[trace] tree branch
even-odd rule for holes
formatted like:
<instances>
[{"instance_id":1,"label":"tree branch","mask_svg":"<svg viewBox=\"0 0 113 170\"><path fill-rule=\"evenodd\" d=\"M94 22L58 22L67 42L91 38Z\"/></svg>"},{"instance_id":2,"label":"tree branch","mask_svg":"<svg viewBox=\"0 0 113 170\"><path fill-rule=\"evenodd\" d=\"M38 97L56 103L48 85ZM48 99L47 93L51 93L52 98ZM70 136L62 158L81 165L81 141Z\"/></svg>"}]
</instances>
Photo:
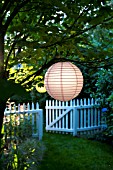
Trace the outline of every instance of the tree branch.
<instances>
[{"instance_id":1,"label":"tree branch","mask_svg":"<svg viewBox=\"0 0 113 170\"><path fill-rule=\"evenodd\" d=\"M65 42L70 39L75 38L73 37L77 37L90 30L94 28L96 28L96 26L104 24L106 22L111 21L109 20L113 19L113 16L109 17L111 18L106 19L100 23L98 23L90 27L80 31L76 34L70 35L70 37L66 37L65 39L65 36L60 39L62 40L59 40L48 45L43 44L45 45L39 45L39 48L46 48L54 46L63 44ZM37 41L32 42L35 43L39 41Z\"/></svg>"},{"instance_id":2,"label":"tree branch","mask_svg":"<svg viewBox=\"0 0 113 170\"><path fill-rule=\"evenodd\" d=\"M2 14L1 21L2 23L3 21L4 20L6 15L9 10L10 12L10 8L12 4L12 2L8 2L7 0L5 2L6 6L4 5L4 8L2 10L3 16ZM6 3L7 1L8 3L6 4Z\"/></svg>"},{"instance_id":3,"label":"tree branch","mask_svg":"<svg viewBox=\"0 0 113 170\"><path fill-rule=\"evenodd\" d=\"M22 84L26 81L31 77L33 76L36 77L36 76L41 74L43 71L45 69L52 65L54 62L55 64L55 60L56 60L54 57L53 59L46 64L45 62L44 64L39 70L28 76L23 80L20 82Z\"/></svg>"},{"instance_id":4,"label":"tree branch","mask_svg":"<svg viewBox=\"0 0 113 170\"><path fill-rule=\"evenodd\" d=\"M73 24L68 28L71 29L72 29L76 22L82 17L84 13L88 12L88 11L91 7L90 3L91 1L88 3L89 7L88 6L86 11L86 6L83 10L78 16L75 20Z\"/></svg>"},{"instance_id":5,"label":"tree branch","mask_svg":"<svg viewBox=\"0 0 113 170\"><path fill-rule=\"evenodd\" d=\"M82 62L80 61L67 58L53 58L52 60L47 63L46 63L38 70L32 74L28 76L23 80L19 83L23 84L27 81L32 77L34 78L28 82L29 84L33 82L33 79L37 76L41 75L41 74L43 71L44 70L48 68L53 64L57 62L66 62L64 61L72 62L76 64L76 63L79 64L83 65L84 67L91 68L95 68L93 69L98 68L105 68L109 66L113 65L113 64L107 64L103 66L102 65L98 66L93 66L94 63L99 62L100 62L100 61L97 60L86 62ZM106 60L101 60L101 61L102 62Z\"/></svg>"},{"instance_id":6,"label":"tree branch","mask_svg":"<svg viewBox=\"0 0 113 170\"><path fill-rule=\"evenodd\" d=\"M5 62L5 73L8 65L9 58L12 52L13 51L16 44L16 40L12 45L12 46L8 54L7 58Z\"/></svg>"},{"instance_id":7,"label":"tree branch","mask_svg":"<svg viewBox=\"0 0 113 170\"><path fill-rule=\"evenodd\" d=\"M5 13L3 12L6 11L7 13L7 8L9 3L10 5L10 1L9 0L5 0L3 5L0 11L1 14Z\"/></svg>"},{"instance_id":8,"label":"tree branch","mask_svg":"<svg viewBox=\"0 0 113 170\"><path fill-rule=\"evenodd\" d=\"M7 20L4 26L4 32L6 33L8 27L12 21L14 17L18 14L19 10L24 7L28 2L29 4L29 0L24 0L24 1L16 6L13 11L7 19Z\"/></svg>"},{"instance_id":9,"label":"tree branch","mask_svg":"<svg viewBox=\"0 0 113 170\"><path fill-rule=\"evenodd\" d=\"M9 59L11 54L14 49L14 48L16 45L18 41L17 38L21 36L22 34L23 33L19 33L19 34L15 36L14 41L10 50L8 54L7 58L5 62L5 71L6 71L8 64ZM28 36L29 35L25 35L23 38L24 41Z\"/></svg>"}]
</instances>

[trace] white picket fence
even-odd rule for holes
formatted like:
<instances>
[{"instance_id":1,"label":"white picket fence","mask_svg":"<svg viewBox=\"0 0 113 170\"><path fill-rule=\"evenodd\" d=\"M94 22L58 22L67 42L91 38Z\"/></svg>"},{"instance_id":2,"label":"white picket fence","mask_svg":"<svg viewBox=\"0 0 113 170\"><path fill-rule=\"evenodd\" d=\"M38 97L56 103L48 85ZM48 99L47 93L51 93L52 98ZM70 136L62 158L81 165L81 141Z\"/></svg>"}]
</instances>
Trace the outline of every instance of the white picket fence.
<instances>
[{"instance_id":1,"label":"white picket fence","mask_svg":"<svg viewBox=\"0 0 113 170\"><path fill-rule=\"evenodd\" d=\"M49 131L64 133L64 132L68 133L72 133L73 135L74 136L78 134L86 134L86 132L89 133L94 133L106 127L106 123L101 111L99 107L99 105L97 101L93 99L79 99L81 100L76 99L68 102L63 102L55 100L47 100L46 103L46 129L47 133Z\"/></svg>"},{"instance_id":2,"label":"white picket fence","mask_svg":"<svg viewBox=\"0 0 113 170\"><path fill-rule=\"evenodd\" d=\"M12 124L12 127L16 126L18 127L21 123L22 121L23 123L23 127L25 123L25 127L26 126L25 122L27 121L27 123L31 124L32 130L31 128L32 133L31 131L33 137L37 137L40 141L42 139L43 133L43 110L41 109L39 109L39 105L38 103L34 104L35 103L29 104L31 103L25 104L17 104L19 105L11 104L11 102L5 110L4 115L4 121L3 119L4 127L4 132L5 130L5 126L6 128L8 123L9 125L8 127L10 128L10 124L11 126ZM27 133L30 133L28 128ZM14 128L11 129L14 130Z\"/></svg>"}]
</instances>

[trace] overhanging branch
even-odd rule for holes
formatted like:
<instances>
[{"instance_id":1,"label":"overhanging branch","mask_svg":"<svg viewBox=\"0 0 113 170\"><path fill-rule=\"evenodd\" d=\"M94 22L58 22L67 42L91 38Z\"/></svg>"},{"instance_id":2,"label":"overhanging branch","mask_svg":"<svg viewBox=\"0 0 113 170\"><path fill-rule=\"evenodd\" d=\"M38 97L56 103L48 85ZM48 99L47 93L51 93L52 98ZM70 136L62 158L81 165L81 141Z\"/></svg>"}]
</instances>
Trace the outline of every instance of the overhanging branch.
<instances>
[{"instance_id":1,"label":"overhanging branch","mask_svg":"<svg viewBox=\"0 0 113 170\"><path fill-rule=\"evenodd\" d=\"M7 19L7 20L4 26L4 31L6 34L7 29L14 18L18 13L20 9L24 7L28 2L29 4L29 0L25 0L23 1L21 2L23 3L20 3L15 7L13 11Z\"/></svg>"},{"instance_id":2,"label":"overhanging branch","mask_svg":"<svg viewBox=\"0 0 113 170\"><path fill-rule=\"evenodd\" d=\"M14 49L14 48L16 45L18 41L17 38L21 36L23 34L21 33L19 34L17 34L14 39L14 41L10 50L8 54L7 58L5 62L5 71L6 71L8 64L9 59L11 54ZM26 40L27 36L28 38L28 33L27 35L23 35L25 36L21 39Z\"/></svg>"},{"instance_id":3,"label":"overhanging branch","mask_svg":"<svg viewBox=\"0 0 113 170\"><path fill-rule=\"evenodd\" d=\"M93 65L95 64L93 63L98 62L98 60L94 61L96 60L88 62L83 62L76 60L65 58L53 58L52 60L47 63L46 63L38 70L32 74L28 76L23 80L19 83L23 84L27 81L32 77L34 78L28 82L29 84L33 82L33 79L37 76L42 75L40 74L44 71L43 70L47 69L53 64L57 62L64 62L62 61L66 62L64 61L72 62L76 64L80 64L85 67L88 68L98 69L99 68L105 68L113 65L112 63L110 64L101 65L101 63L105 60L101 60L100 66Z\"/></svg>"}]
</instances>

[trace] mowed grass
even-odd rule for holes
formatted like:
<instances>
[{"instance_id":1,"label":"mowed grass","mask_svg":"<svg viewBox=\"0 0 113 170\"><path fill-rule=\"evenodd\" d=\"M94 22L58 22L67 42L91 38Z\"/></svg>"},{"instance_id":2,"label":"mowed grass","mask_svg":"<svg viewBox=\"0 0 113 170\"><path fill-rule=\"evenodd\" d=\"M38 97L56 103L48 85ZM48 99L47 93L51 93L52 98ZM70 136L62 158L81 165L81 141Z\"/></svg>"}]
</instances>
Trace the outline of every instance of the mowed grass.
<instances>
[{"instance_id":1,"label":"mowed grass","mask_svg":"<svg viewBox=\"0 0 113 170\"><path fill-rule=\"evenodd\" d=\"M43 142L44 142L46 147L46 151L44 155L44 158L40 166L39 170L113 170L113 147L107 144L98 142L99 141L93 141L86 139L74 137L70 135L59 134L45 133L44 132Z\"/></svg>"}]
</instances>

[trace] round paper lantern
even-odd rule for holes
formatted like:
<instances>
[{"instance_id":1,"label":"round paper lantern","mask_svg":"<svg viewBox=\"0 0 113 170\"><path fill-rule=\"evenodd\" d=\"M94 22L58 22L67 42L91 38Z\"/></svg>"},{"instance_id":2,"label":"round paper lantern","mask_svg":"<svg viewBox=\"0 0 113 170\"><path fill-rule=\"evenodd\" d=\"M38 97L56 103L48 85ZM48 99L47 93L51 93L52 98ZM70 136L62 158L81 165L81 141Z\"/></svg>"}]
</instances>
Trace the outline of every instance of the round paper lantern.
<instances>
[{"instance_id":1,"label":"round paper lantern","mask_svg":"<svg viewBox=\"0 0 113 170\"><path fill-rule=\"evenodd\" d=\"M74 98L81 92L83 85L83 77L81 72L79 68L71 63L72 62L59 62L54 64L47 70L44 81L45 87L47 91L50 96L57 100L64 101L68 101Z\"/></svg>"}]
</instances>

